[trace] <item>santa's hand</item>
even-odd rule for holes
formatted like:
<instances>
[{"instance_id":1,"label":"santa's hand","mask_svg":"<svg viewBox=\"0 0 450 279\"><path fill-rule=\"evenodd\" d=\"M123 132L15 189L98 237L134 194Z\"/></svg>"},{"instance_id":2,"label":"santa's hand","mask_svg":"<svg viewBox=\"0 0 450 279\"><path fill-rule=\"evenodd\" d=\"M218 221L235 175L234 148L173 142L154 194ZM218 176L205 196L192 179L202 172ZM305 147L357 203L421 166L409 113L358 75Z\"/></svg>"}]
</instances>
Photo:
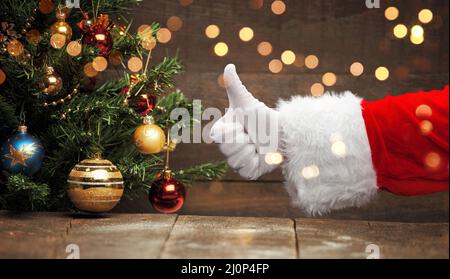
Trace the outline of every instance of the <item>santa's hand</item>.
<instances>
[{"instance_id":1,"label":"santa's hand","mask_svg":"<svg viewBox=\"0 0 450 279\"><path fill-rule=\"evenodd\" d=\"M220 144L220 149L228 159L228 163L233 169L237 170L242 177L253 180L257 179L261 176L274 170L282 160L278 159L281 155L277 153L279 136L278 117L278 112L268 107L263 103L254 98L242 83L238 76L234 65L229 65L225 68L224 79L229 101L229 108L224 116L214 124L211 130L211 137L215 142Z\"/></svg>"}]
</instances>

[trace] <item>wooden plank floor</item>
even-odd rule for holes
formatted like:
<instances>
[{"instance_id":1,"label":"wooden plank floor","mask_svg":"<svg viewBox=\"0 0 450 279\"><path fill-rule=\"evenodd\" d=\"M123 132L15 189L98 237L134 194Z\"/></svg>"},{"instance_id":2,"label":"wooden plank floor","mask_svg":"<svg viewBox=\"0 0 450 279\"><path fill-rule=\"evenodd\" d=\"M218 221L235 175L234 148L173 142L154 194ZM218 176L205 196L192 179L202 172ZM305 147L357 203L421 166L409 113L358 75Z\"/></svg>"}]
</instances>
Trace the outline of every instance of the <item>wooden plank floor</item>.
<instances>
[{"instance_id":1,"label":"wooden plank floor","mask_svg":"<svg viewBox=\"0 0 450 279\"><path fill-rule=\"evenodd\" d=\"M65 258L73 255L74 247L81 258L180 258L184 259L209 258L267 259L272 258L351 258L364 259L379 252L380 258L449 258L449 238L448 223L420 224L311 219L229 217L144 214L110 214L99 216L51 213L18 214L2 211L0 215L0 258Z\"/></svg>"}]
</instances>

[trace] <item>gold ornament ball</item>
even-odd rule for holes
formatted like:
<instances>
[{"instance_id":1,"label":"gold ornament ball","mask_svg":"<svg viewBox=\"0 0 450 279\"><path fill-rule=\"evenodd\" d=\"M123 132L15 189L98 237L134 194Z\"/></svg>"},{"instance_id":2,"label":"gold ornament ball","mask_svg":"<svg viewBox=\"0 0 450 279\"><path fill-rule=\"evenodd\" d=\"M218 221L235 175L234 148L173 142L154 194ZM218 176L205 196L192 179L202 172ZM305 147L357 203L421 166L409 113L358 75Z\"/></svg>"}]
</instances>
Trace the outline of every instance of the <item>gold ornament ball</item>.
<instances>
[{"instance_id":1,"label":"gold ornament ball","mask_svg":"<svg viewBox=\"0 0 450 279\"><path fill-rule=\"evenodd\" d=\"M134 134L134 139L135 145L139 152L143 154L155 154L160 153L163 149L166 143L166 139L164 131L158 126L154 124L148 123L144 123L143 125L139 126L136 130Z\"/></svg>"},{"instance_id":2,"label":"gold ornament ball","mask_svg":"<svg viewBox=\"0 0 450 279\"><path fill-rule=\"evenodd\" d=\"M7 46L7 50L10 55L14 57L17 57L23 54L24 50L24 46L23 45L20 41L16 40L12 40Z\"/></svg>"},{"instance_id":3,"label":"gold ornament ball","mask_svg":"<svg viewBox=\"0 0 450 279\"><path fill-rule=\"evenodd\" d=\"M72 36L72 29L68 23L64 21L60 20L62 21L58 21L51 26L51 33L52 35L59 34L66 36L67 39L70 39Z\"/></svg>"},{"instance_id":4,"label":"gold ornament ball","mask_svg":"<svg viewBox=\"0 0 450 279\"><path fill-rule=\"evenodd\" d=\"M57 95L61 90L63 86L63 82L61 77L54 71L53 67L47 67L47 70L45 75L43 79L39 85L39 87L42 93L50 96Z\"/></svg>"},{"instance_id":5,"label":"gold ornament ball","mask_svg":"<svg viewBox=\"0 0 450 279\"><path fill-rule=\"evenodd\" d=\"M97 213L101 213L110 211L119 203L124 191L124 185L123 176L116 166L111 163L110 161L99 158L84 160L76 165L69 174L68 183L68 194L70 199L76 208L83 211Z\"/></svg>"}]
</instances>

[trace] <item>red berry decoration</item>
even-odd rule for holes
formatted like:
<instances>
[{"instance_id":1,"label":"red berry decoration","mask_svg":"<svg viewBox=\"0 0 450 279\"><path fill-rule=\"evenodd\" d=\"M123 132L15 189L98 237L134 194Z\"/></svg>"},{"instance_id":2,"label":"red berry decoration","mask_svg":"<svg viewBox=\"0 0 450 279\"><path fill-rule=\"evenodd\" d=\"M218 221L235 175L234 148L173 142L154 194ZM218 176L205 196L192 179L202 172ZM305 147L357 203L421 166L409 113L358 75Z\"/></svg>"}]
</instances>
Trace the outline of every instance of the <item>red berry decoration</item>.
<instances>
[{"instance_id":1,"label":"red berry decoration","mask_svg":"<svg viewBox=\"0 0 450 279\"><path fill-rule=\"evenodd\" d=\"M154 181L149 192L149 199L154 209L161 213L174 213L181 209L183 205L185 200L186 194L185 188L183 184L175 179L171 176L170 171L165 171L158 179Z\"/></svg>"}]
</instances>

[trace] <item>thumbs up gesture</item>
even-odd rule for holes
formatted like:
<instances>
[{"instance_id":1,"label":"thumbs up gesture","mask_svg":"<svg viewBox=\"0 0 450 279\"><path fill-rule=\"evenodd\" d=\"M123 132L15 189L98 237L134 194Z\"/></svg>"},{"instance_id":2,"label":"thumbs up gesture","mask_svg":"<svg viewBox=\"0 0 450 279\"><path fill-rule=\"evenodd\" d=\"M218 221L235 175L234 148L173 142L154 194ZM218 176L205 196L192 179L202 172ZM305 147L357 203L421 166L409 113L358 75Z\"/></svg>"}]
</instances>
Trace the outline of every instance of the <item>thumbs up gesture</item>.
<instances>
[{"instance_id":1,"label":"thumbs up gesture","mask_svg":"<svg viewBox=\"0 0 450 279\"><path fill-rule=\"evenodd\" d=\"M268 107L253 96L242 83L238 76L234 65L229 65L225 68L224 75L224 79L229 101L229 107L224 116L215 123L211 130L211 137L215 143L220 144L220 149L227 158L228 164L240 174L243 178L254 180L258 179L259 177L276 169L281 162L280 157L282 156L278 153L279 145L279 135L278 112Z\"/></svg>"}]
</instances>

